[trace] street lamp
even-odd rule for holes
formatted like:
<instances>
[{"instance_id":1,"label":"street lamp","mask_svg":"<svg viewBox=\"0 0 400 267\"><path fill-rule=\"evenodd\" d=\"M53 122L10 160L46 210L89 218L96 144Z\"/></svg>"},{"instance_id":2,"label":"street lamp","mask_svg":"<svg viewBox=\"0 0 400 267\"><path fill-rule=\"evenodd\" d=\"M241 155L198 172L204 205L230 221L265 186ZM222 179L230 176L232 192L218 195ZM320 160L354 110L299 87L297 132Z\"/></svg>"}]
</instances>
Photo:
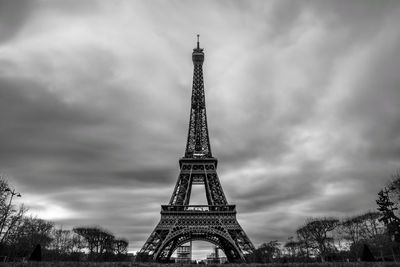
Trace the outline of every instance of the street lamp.
<instances>
[{"instance_id":1,"label":"street lamp","mask_svg":"<svg viewBox=\"0 0 400 267\"><path fill-rule=\"evenodd\" d=\"M9 207L14 196L21 197L23 196L18 192L15 192L15 189L12 189L11 191L11 189L7 187L5 190L5 192L10 192L11 196L10 198L9 205Z\"/></svg>"}]
</instances>

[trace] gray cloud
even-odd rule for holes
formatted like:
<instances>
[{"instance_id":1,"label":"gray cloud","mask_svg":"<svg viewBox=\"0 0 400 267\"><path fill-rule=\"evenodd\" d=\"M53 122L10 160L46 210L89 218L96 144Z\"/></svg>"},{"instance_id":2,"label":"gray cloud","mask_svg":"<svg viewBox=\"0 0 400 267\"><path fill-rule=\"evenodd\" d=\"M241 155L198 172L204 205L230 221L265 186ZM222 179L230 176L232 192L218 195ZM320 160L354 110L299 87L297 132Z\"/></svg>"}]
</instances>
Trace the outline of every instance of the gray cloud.
<instances>
[{"instance_id":1,"label":"gray cloud","mask_svg":"<svg viewBox=\"0 0 400 267\"><path fill-rule=\"evenodd\" d=\"M32 6L32 2L27 0L19 0L13 1L1 0L0 3L0 43L8 40L14 37L24 25L26 21L28 21L30 17L30 10Z\"/></svg>"},{"instance_id":2,"label":"gray cloud","mask_svg":"<svg viewBox=\"0 0 400 267\"><path fill-rule=\"evenodd\" d=\"M138 250L159 219L160 205L168 202L179 172L177 162L184 152L189 115L192 68L190 55L196 33L200 33L206 56L204 71L209 129L213 153L219 160L219 175L228 200L237 205L239 221L256 245L275 239L285 241L308 216L346 216L374 208L376 193L398 167L400 158L399 115L399 32L400 5L395 1L355 1L226 1L199 3L187 3L183 1L127 2L67 1L0 1L0 169L23 195L23 200L34 214L54 221L66 228L82 225L98 224L131 241L130 249Z\"/></svg>"}]
</instances>

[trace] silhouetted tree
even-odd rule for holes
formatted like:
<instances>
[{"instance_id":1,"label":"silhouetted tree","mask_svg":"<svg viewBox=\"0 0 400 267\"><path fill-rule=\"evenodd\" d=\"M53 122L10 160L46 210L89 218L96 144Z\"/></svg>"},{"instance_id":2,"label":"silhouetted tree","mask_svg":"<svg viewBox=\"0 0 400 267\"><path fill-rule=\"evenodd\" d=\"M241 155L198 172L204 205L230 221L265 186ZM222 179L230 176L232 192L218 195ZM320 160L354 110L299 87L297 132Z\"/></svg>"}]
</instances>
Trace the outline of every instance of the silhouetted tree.
<instances>
[{"instance_id":1,"label":"silhouetted tree","mask_svg":"<svg viewBox=\"0 0 400 267\"><path fill-rule=\"evenodd\" d=\"M115 260L118 261L124 261L128 260L128 247L129 243L127 240L123 239L116 239L114 242L114 248Z\"/></svg>"},{"instance_id":2,"label":"silhouetted tree","mask_svg":"<svg viewBox=\"0 0 400 267\"><path fill-rule=\"evenodd\" d=\"M338 226L339 220L335 218L328 218L320 218L308 219L303 227L299 228L296 232L297 232L298 236L303 236L309 243L310 249L317 250L322 262L325 261L326 254L336 249L333 244L333 238L328 234L332 231Z\"/></svg>"},{"instance_id":3,"label":"silhouetted tree","mask_svg":"<svg viewBox=\"0 0 400 267\"><path fill-rule=\"evenodd\" d=\"M37 244L40 244L42 249L47 247L50 243L52 241L51 232L53 228L53 223L48 221L32 217L24 217L22 222L10 235L10 241L9 245L12 252L12 257L28 257L33 250Z\"/></svg>"},{"instance_id":4,"label":"silhouetted tree","mask_svg":"<svg viewBox=\"0 0 400 267\"><path fill-rule=\"evenodd\" d=\"M85 245L83 238L79 235L70 230L60 229L53 229L51 233L52 241L48 247L48 249L45 254L48 260L67 261L79 261L83 258L84 254L83 249Z\"/></svg>"},{"instance_id":5,"label":"silhouetted tree","mask_svg":"<svg viewBox=\"0 0 400 267\"><path fill-rule=\"evenodd\" d=\"M338 230L342 235L342 237L348 240L353 243L356 243L362 240L370 239L379 234L383 234L382 224L379 220L381 213L377 212L366 212L366 213L344 219L340 224Z\"/></svg>"},{"instance_id":6,"label":"silhouetted tree","mask_svg":"<svg viewBox=\"0 0 400 267\"><path fill-rule=\"evenodd\" d=\"M20 194L11 189L8 183L4 178L0 176L0 254L4 254L9 241L9 236L11 232L15 230L21 222L24 215L27 210L22 204L18 207L12 203L15 196L21 196Z\"/></svg>"},{"instance_id":7,"label":"silhouetted tree","mask_svg":"<svg viewBox=\"0 0 400 267\"><path fill-rule=\"evenodd\" d=\"M85 240L82 236L75 233L73 233L72 236L72 241L71 239L72 245L72 253L78 253L82 251L87 245Z\"/></svg>"},{"instance_id":8,"label":"silhouetted tree","mask_svg":"<svg viewBox=\"0 0 400 267\"><path fill-rule=\"evenodd\" d=\"M397 252L400 245L400 216L398 208L400 205L400 172L398 172L392 176L392 180L381 190L378 193L378 198L376 201L378 208L377 208L381 213L381 217L378 219L385 224L386 228L386 233L390 241L383 237L379 239L386 241L386 248L389 244L390 246L394 260L395 258L395 249Z\"/></svg>"},{"instance_id":9,"label":"silhouetted tree","mask_svg":"<svg viewBox=\"0 0 400 267\"><path fill-rule=\"evenodd\" d=\"M309 234L309 232L303 229L303 230L298 229L296 232L298 240L297 244L293 244L293 245L297 245L299 249L299 251L303 251L303 249L305 253L304 253L306 258L309 259L311 255L314 252L313 239L312 235Z\"/></svg>"},{"instance_id":10,"label":"silhouetted tree","mask_svg":"<svg viewBox=\"0 0 400 267\"><path fill-rule=\"evenodd\" d=\"M273 262L273 259L276 259L280 257L281 251L279 247L279 244L277 240L273 240L275 241L269 241L271 242L261 244L253 253L252 262L263 263L269 263Z\"/></svg>"},{"instance_id":11,"label":"silhouetted tree","mask_svg":"<svg viewBox=\"0 0 400 267\"><path fill-rule=\"evenodd\" d=\"M385 248L391 247L386 238L382 237L385 233L385 228L384 224L380 221L380 217L383 215L379 212L372 212L370 211L363 214L343 219L338 228L337 227L338 236L346 241L347 241L349 253L347 257L354 260L360 258L364 244L366 244L376 252L382 255L384 253L383 250Z\"/></svg>"},{"instance_id":12,"label":"silhouetted tree","mask_svg":"<svg viewBox=\"0 0 400 267\"><path fill-rule=\"evenodd\" d=\"M304 244L303 241L298 240L298 241L293 238L294 237L289 237L287 242L284 245L284 247L289 255L289 256L291 259L291 261L298 261L294 259L296 259L303 256L303 248Z\"/></svg>"},{"instance_id":13,"label":"silhouetted tree","mask_svg":"<svg viewBox=\"0 0 400 267\"><path fill-rule=\"evenodd\" d=\"M52 241L50 245L50 249L54 251L55 253L60 255L69 253L71 252L73 248L72 235L73 233L69 230L57 229L53 229L51 234L52 236Z\"/></svg>"},{"instance_id":14,"label":"silhouetted tree","mask_svg":"<svg viewBox=\"0 0 400 267\"><path fill-rule=\"evenodd\" d=\"M75 233L83 237L86 242L85 242L89 251L89 255L92 260L109 260L113 257L115 249L115 238L112 234L105 230L98 227L78 227L73 229Z\"/></svg>"},{"instance_id":15,"label":"silhouetted tree","mask_svg":"<svg viewBox=\"0 0 400 267\"><path fill-rule=\"evenodd\" d=\"M393 182L387 187L381 190L378 194L378 198L376 202L378 206L378 210L382 213L382 218L381 216L380 221L384 222L388 229L388 233L396 242L400 242L400 218L394 212L399 209L396 206L394 201L392 201L392 197L396 201L400 201L400 196L398 186L398 180L400 180L400 177L397 177L394 184Z\"/></svg>"},{"instance_id":16,"label":"silhouetted tree","mask_svg":"<svg viewBox=\"0 0 400 267\"><path fill-rule=\"evenodd\" d=\"M117 255L120 254L127 254L128 250L128 244L129 244L127 240L123 239L118 239L114 241L115 247L115 252Z\"/></svg>"}]
</instances>

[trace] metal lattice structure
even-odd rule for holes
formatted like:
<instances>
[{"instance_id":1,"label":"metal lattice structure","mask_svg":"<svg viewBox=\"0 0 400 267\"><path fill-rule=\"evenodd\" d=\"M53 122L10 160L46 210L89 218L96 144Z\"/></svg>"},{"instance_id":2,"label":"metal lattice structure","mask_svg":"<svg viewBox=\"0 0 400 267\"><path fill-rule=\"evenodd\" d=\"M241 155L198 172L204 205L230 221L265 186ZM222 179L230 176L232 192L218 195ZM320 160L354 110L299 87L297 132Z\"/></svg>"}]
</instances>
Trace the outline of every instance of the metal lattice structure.
<instances>
[{"instance_id":1,"label":"metal lattice structure","mask_svg":"<svg viewBox=\"0 0 400 267\"><path fill-rule=\"evenodd\" d=\"M180 172L174 191L168 205L161 205L161 219L140 251L138 255L145 255L155 261L164 262L168 261L175 250L180 246L190 241L197 240L207 241L217 246L223 250L229 262L245 262L245 255L254 251L253 245L237 221L235 205L229 205L226 199L217 174L217 159L212 156L208 132L202 67L204 60L204 53L197 40L197 48L193 49L192 58L194 69L190 118L187 143L184 157L179 160ZM206 193L207 205L190 205L191 187L195 184L204 184Z\"/></svg>"}]
</instances>

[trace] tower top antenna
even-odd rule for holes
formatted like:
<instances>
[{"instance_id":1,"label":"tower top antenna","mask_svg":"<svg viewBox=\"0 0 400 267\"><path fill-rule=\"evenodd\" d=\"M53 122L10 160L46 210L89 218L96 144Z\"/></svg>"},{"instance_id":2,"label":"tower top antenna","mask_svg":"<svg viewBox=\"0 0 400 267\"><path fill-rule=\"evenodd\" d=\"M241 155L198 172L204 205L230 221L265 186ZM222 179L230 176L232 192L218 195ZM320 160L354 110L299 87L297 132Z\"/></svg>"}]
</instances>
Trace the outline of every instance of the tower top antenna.
<instances>
[{"instance_id":1,"label":"tower top antenna","mask_svg":"<svg viewBox=\"0 0 400 267\"><path fill-rule=\"evenodd\" d=\"M197 36L197 49L200 49L199 44L199 39L200 35L198 33Z\"/></svg>"}]
</instances>

